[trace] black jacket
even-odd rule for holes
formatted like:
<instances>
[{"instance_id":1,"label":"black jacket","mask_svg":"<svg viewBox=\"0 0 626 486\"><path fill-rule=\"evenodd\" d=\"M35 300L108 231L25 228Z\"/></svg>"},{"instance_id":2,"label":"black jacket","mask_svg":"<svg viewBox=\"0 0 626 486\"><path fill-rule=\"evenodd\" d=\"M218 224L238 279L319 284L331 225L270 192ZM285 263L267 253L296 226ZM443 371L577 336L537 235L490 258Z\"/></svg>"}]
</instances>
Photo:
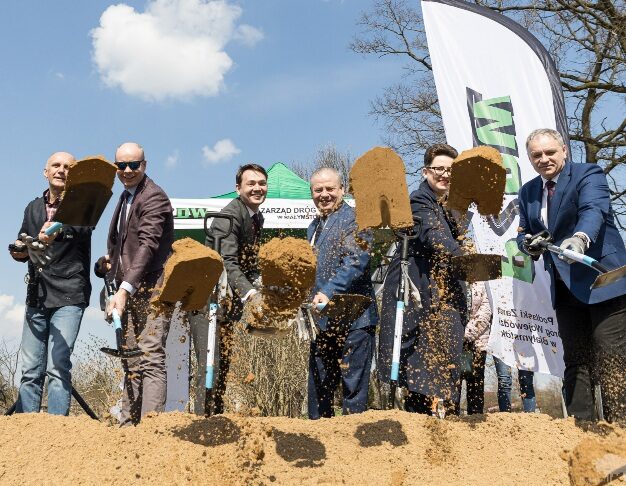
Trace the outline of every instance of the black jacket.
<instances>
[{"instance_id":1,"label":"black jacket","mask_svg":"<svg viewBox=\"0 0 626 486\"><path fill-rule=\"evenodd\" d=\"M33 307L57 308L62 306L83 304L88 305L91 293L90 274L90 257L92 228L64 225L54 241L49 246L47 253L51 258L51 262L40 271L28 259L28 283L26 301L26 305ZM29 203L25 210L23 222L18 234L25 233L31 236L36 237L47 218L44 197L38 197Z\"/></svg>"}]
</instances>

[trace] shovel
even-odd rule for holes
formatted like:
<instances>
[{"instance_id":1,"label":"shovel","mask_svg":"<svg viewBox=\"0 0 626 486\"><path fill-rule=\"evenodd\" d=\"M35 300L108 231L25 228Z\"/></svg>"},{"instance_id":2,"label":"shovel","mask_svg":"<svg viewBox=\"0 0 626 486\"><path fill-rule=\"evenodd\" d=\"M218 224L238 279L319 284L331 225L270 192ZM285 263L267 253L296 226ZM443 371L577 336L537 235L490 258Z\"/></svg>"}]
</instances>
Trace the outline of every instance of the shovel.
<instances>
[{"instance_id":1,"label":"shovel","mask_svg":"<svg viewBox=\"0 0 626 486\"><path fill-rule=\"evenodd\" d=\"M337 294L327 303L318 303L315 307L321 317L326 317L331 320L340 320L348 322L353 322L368 308L372 301L370 297L359 294ZM313 306L310 302L301 306L302 313L307 330L313 341L319 331L314 323L310 312Z\"/></svg>"},{"instance_id":2,"label":"shovel","mask_svg":"<svg viewBox=\"0 0 626 486\"><path fill-rule=\"evenodd\" d=\"M96 226L112 195L112 189L117 167L103 158L97 157L91 157L76 162L70 166L67 175L65 188L63 196L55 215L55 220L74 226Z\"/></svg>"},{"instance_id":3,"label":"shovel","mask_svg":"<svg viewBox=\"0 0 626 486\"><path fill-rule=\"evenodd\" d=\"M410 241L417 238L418 233L413 234L404 231L397 233L397 237L401 239L400 254L400 278L396 298L396 309L394 325L394 334L390 378L390 388L388 406L389 409L393 409L396 396L396 390L399 382L400 358L402 343L402 334L404 319L404 314L409 303L409 295L413 293L414 298L418 299L417 304L417 308L421 307L421 298L418 291L414 289L409 277L408 271L409 265L409 247Z\"/></svg>"},{"instance_id":4,"label":"shovel","mask_svg":"<svg viewBox=\"0 0 626 486\"><path fill-rule=\"evenodd\" d=\"M128 359L140 356L144 353L139 348L129 349L123 349L122 345L123 339L123 333L121 319L116 309L113 309L112 313L112 317L115 328L116 343L117 347L116 349L105 347L100 348L101 352L120 359ZM105 286L107 297L108 298L112 297L115 293L115 284L106 280L105 278Z\"/></svg>"},{"instance_id":5,"label":"shovel","mask_svg":"<svg viewBox=\"0 0 626 486\"><path fill-rule=\"evenodd\" d=\"M340 320L350 322L355 320L368 308L372 301L371 297L358 294L337 294L325 304L317 304L316 308L319 312L321 317L326 317L330 320ZM310 303L303 307L311 308Z\"/></svg>"},{"instance_id":6,"label":"shovel","mask_svg":"<svg viewBox=\"0 0 626 486\"><path fill-rule=\"evenodd\" d=\"M545 239L538 245L555 254L562 259L567 258L579 263L583 264L597 271L599 274L593 283L590 288L593 289L600 288L611 284L625 277L626 277L626 265L616 269L610 270L593 258L589 256L567 249L563 249L551 243L552 238L549 232L545 230L535 235L526 238L531 240L538 236L543 236Z\"/></svg>"},{"instance_id":7,"label":"shovel","mask_svg":"<svg viewBox=\"0 0 626 486\"><path fill-rule=\"evenodd\" d=\"M208 333L207 348L206 352L207 356L205 374L205 385L203 389L197 392L200 394L199 399L200 409L195 412L199 415L210 416L212 411L211 403L213 396L214 379L216 359L217 337L217 317L218 307L225 296L227 283L225 267L219 280L212 292L209 298ZM222 240L230 235L233 229L234 221L234 216L219 212L206 212L204 219L204 231L206 235L212 239L212 248L219 254L221 254L221 246ZM228 230L223 234L218 234L210 228L208 222L210 218L217 219L226 219L229 223Z\"/></svg>"}]
</instances>

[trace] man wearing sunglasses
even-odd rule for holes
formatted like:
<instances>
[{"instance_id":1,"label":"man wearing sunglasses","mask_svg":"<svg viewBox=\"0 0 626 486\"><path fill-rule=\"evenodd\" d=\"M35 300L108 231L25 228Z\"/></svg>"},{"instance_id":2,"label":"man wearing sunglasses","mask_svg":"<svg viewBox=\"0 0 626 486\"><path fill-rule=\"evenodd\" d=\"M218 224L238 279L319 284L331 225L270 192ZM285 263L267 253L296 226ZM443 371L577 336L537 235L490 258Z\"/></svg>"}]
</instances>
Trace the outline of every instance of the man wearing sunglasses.
<instances>
[{"instance_id":1,"label":"man wearing sunglasses","mask_svg":"<svg viewBox=\"0 0 626 486\"><path fill-rule=\"evenodd\" d=\"M166 361L165 348L171 315L166 312L156 315L150 307L150 301L154 288L158 287L174 237L173 213L168 195L145 174L147 164L142 146L132 142L120 145L115 154L115 163L118 177L125 188L114 212L109 231L107 246L107 254L99 259L95 269L96 275L116 284L117 291L109 300L106 311L109 316L116 310L121 317L126 348L140 348L144 355L122 361L125 373L121 415L121 425L138 424L142 416L152 411L163 412L166 399Z\"/></svg>"}]
</instances>

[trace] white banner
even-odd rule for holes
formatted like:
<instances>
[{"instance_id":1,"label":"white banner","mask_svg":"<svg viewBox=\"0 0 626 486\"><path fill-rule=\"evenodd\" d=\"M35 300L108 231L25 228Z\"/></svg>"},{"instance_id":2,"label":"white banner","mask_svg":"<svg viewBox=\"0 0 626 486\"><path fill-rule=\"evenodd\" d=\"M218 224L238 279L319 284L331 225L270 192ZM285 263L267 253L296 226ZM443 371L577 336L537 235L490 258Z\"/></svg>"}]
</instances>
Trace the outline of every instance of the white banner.
<instances>
[{"instance_id":1,"label":"white banner","mask_svg":"<svg viewBox=\"0 0 626 486\"><path fill-rule=\"evenodd\" d=\"M547 52L529 32L511 20L486 8L456 0L421 0L429 50L447 141L459 151L481 145L492 146L501 152L507 172L506 194L502 212L497 218L482 218L475 211L472 221L478 252L502 254L502 279L489 282L488 287L494 313L489 346L493 354L512 366L563 377L562 345L550 296L549 278L541 260L536 263L518 250L515 240L518 226L517 194L522 184L537 176L526 155L525 140L531 131L538 128L554 128L567 135L564 104L557 72Z\"/></svg>"},{"instance_id":2,"label":"white banner","mask_svg":"<svg viewBox=\"0 0 626 486\"><path fill-rule=\"evenodd\" d=\"M274 229L278 228L287 229L307 228L317 214L312 199L267 199L260 209L264 217L264 229ZM218 212L232 200L215 198L203 199L174 199L170 200L174 210L174 217L175 229L203 229L205 212ZM354 199L345 199L346 203L354 207Z\"/></svg>"}]
</instances>

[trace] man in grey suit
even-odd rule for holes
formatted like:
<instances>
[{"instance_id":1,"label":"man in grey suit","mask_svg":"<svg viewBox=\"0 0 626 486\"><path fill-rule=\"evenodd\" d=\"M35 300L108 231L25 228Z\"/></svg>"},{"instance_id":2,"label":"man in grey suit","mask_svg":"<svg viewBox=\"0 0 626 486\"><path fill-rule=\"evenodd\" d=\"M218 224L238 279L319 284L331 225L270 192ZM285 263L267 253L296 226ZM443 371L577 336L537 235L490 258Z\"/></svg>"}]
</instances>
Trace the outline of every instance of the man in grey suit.
<instances>
[{"instance_id":1,"label":"man in grey suit","mask_svg":"<svg viewBox=\"0 0 626 486\"><path fill-rule=\"evenodd\" d=\"M241 319L243 311L243 303L257 293L254 283L259 277L258 256L259 246L263 224L263 217L259 209L260 205L265 201L267 193L267 174L264 168L256 164L247 164L240 167L236 174L236 189L238 196L222 209L221 213L233 216L232 232L222 239L220 253L223 259L227 277L229 295L225 302L220 302L221 310L218 314L219 328L219 367L217 379L213 391L213 412L217 414L224 412L223 396L226 388L226 376L228 372L232 352L233 330L234 324ZM205 354L208 324L206 317L199 314L190 318L197 357L202 364L206 358ZM211 233L216 236L226 235L230 221L216 218L211 227ZM213 238L207 237L206 245L213 247Z\"/></svg>"},{"instance_id":2,"label":"man in grey suit","mask_svg":"<svg viewBox=\"0 0 626 486\"><path fill-rule=\"evenodd\" d=\"M138 347L144 353L139 357L122 361L125 373L121 417L121 425L138 424L143 416L152 411L164 412L167 390L166 356L165 347L172 313L164 312L157 316L150 307L150 299L162 276L164 265L171 251L174 235L173 213L168 195L145 174L147 164L142 146L132 142L120 145L115 154L115 163L118 177L125 188L116 207L110 226L107 245L108 253L97 261L95 271L97 276L104 277L117 284L117 291L110 299L107 306L108 316L115 308L121 317L126 347Z\"/></svg>"}]
</instances>

